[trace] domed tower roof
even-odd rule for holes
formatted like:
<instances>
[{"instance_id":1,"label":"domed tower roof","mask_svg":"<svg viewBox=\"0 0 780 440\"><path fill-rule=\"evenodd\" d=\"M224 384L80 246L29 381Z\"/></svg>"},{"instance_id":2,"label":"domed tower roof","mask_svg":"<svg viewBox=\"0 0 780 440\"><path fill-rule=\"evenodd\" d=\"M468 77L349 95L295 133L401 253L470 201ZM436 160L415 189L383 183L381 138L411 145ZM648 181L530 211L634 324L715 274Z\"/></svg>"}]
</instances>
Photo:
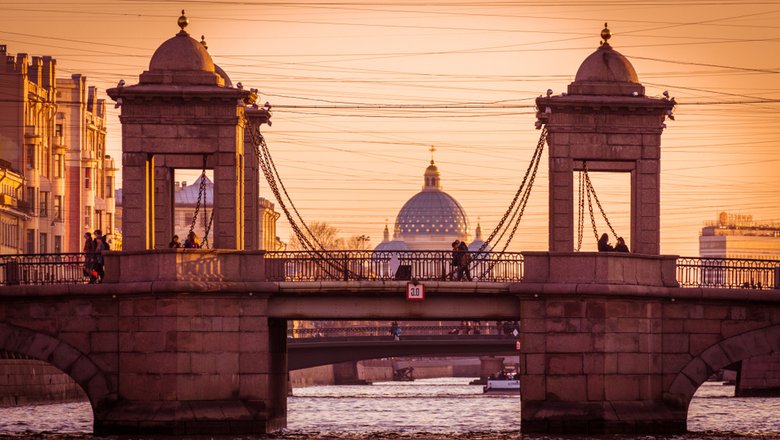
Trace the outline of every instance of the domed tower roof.
<instances>
[{"instance_id":1,"label":"domed tower roof","mask_svg":"<svg viewBox=\"0 0 780 440\"><path fill-rule=\"evenodd\" d=\"M440 174L433 160L424 173L424 182L423 189L407 201L398 213L395 224L397 238L407 242L428 240L446 242L456 239L465 240L469 230L469 223L464 209L453 197L441 190Z\"/></svg>"},{"instance_id":2,"label":"domed tower roof","mask_svg":"<svg viewBox=\"0 0 780 440\"><path fill-rule=\"evenodd\" d=\"M599 48L585 59L580 66L575 77L575 81L568 86L568 93L572 95L644 95L644 88L640 83L635 69L627 58L612 48L608 41L612 35L605 22L605 28L601 31L602 42Z\"/></svg>"},{"instance_id":3,"label":"domed tower roof","mask_svg":"<svg viewBox=\"0 0 780 440\"><path fill-rule=\"evenodd\" d=\"M383 241L375 247L374 251L404 251L409 250L409 247L402 241L396 239L397 233L397 228L392 241L390 241L389 236L389 231L387 223L383 232Z\"/></svg>"},{"instance_id":4,"label":"domed tower roof","mask_svg":"<svg viewBox=\"0 0 780 440\"><path fill-rule=\"evenodd\" d=\"M484 244L485 243L482 237L482 231L480 223L478 221L475 232L475 240L467 246L470 252L475 252L479 251ZM492 250L488 245L482 252L489 252Z\"/></svg>"},{"instance_id":5,"label":"domed tower roof","mask_svg":"<svg viewBox=\"0 0 780 440\"><path fill-rule=\"evenodd\" d=\"M213 61L203 44L192 38L184 29L188 24L188 20L183 11L178 20L178 24L181 29L175 36L162 43L154 53L150 61L149 70L141 74L140 83L145 84L210 85L224 86L224 81L216 72Z\"/></svg>"},{"instance_id":6,"label":"domed tower roof","mask_svg":"<svg viewBox=\"0 0 780 440\"><path fill-rule=\"evenodd\" d=\"M232 81L224 70L218 65L214 63L214 69L216 74L220 76L223 79L225 87L233 87ZM208 52L208 46L205 40L205 35L202 34L200 43Z\"/></svg>"}]
</instances>

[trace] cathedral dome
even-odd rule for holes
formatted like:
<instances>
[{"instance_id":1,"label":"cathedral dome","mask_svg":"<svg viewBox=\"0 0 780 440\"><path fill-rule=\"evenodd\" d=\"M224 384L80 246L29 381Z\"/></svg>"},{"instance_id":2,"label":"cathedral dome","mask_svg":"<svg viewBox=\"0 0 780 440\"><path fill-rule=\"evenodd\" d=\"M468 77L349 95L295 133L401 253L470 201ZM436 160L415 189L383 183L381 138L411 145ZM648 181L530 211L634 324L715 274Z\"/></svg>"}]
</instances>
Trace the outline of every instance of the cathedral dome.
<instances>
[{"instance_id":1,"label":"cathedral dome","mask_svg":"<svg viewBox=\"0 0 780 440\"><path fill-rule=\"evenodd\" d=\"M404 241L413 249L433 249L442 248L449 249L450 242L456 239L465 240L469 231L469 223L463 207L452 196L441 190L440 179L440 173L432 159L424 174L424 184L422 190L407 201L398 213L395 223L395 238Z\"/></svg>"},{"instance_id":2,"label":"cathedral dome","mask_svg":"<svg viewBox=\"0 0 780 440\"><path fill-rule=\"evenodd\" d=\"M461 205L451 196L445 192L440 191L421 191L406 202L399 212L396 221L399 233L406 237L413 235L459 235L466 236L469 228L465 212Z\"/></svg>"}]
</instances>

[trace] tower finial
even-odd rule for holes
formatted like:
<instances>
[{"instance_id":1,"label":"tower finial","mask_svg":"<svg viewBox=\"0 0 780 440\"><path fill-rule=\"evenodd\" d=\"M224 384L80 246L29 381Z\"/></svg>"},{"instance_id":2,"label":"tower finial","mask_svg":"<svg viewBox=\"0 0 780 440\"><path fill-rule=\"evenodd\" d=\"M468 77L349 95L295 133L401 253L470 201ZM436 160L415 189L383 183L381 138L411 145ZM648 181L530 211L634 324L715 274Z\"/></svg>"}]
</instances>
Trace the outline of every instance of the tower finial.
<instances>
[{"instance_id":1,"label":"tower finial","mask_svg":"<svg viewBox=\"0 0 780 440\"><path fill-rule=\"evenodd\" d=\"M601 44L601 45L608 44L608 41L611 37L611 32L608 28L608 25L606 21L604 24L604 29L602 30L600 35L602 39Z\"/></svg>"},{"instance_id":2,"label":"tower finial","mask_svg":"<svg viewBox=\"0 0 780 440\"><path fill-rule=\"evenodd\" d=\"M178 19L177 23L180 28L181 28L181 32L187 32L183 30L189 23L188 19L185 15L185 12L182 8L181 15Z\"/></svg>"},{"instance_id":3,"label":"tower finial","mask_svg":"<svg viewBox=\"0 0 780 440\"><path fill-rule=\"evenodd\" d=\"M205 36L203 35L201 36L201 40L200 42L203 47L207 50L208 50L208 46L206 41L205 40Z\"/></svg>"},{"instance_id":4,"label":"tower finial","mask_svg":"<svg viewBox=\"0 0 780 440\"><path fill-rule=\"evenodd\" d=\"M435 146L431 145L429 150L431 153L431 163L433 166L434 162L434 153L436 150Z\"/></svg>"}]
</instances>

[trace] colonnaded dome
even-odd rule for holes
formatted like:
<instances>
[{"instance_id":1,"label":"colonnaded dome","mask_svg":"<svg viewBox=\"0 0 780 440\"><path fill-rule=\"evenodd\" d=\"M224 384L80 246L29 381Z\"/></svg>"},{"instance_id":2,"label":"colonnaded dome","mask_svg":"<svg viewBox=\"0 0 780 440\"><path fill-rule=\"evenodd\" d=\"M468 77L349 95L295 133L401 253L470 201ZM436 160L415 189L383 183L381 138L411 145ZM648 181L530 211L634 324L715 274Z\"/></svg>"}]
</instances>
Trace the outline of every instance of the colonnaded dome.
<instances>
[{"instance_id":1,"label":"colonnaded dome","mask_svg":"<svg viewBox=\"0 0 780 440\"><path fill-rule=\"evenodd\" d=\"M432 159L424 174L424 185L421 191L408 200L400 210L396 218L394 230L394 240L403 241L411 250L425 250L429 249L450 250L453 240L466 240L469 233L469 222L464 209L454 198L441 189L440 174Z\"/></svg>"}]
</instances>

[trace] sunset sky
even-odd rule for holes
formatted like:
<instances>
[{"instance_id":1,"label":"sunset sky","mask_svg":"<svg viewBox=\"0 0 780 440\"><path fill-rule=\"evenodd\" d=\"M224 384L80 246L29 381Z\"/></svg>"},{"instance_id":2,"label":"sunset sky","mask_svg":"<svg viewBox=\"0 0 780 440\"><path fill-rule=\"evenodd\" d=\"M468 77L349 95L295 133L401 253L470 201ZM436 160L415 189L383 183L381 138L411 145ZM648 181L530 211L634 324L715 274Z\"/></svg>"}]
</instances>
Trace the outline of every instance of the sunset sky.
<instances>
[{"instance_id":1,"label":"sunset sky","mask_svg":"<svg viewBox=\"0 0 780 440\"><path fill-rule=\"evenodd\" d=\"M677 99L676 121L670 121L662 139L661 202L661 253L698 255L698 235L705 221L714 221L720 211L751 215L757 220L780 221L780 1L622 1L581 2L572 0L520 1L455 0L407 1L326 0L322 1L26 1L0 0L0 44L7 44L10 54L50 55L57 59L58 77L82 72L109 102L109 154L121 158L121 133L118 112L104 92L122 79L135 85L157 46L180 30L175 23L183 8L190 21L187 31L198 40L204 34L214 61L236 82L260 89L260 101L273 104L273 126L263 128L271 152L294 202L306 220L327 221L347 235L369 235L376 246L387 218L391 225L403 203L421 189L433 144L444 188L465 207L473 231L479 217L484 231L490 231L506 209L521 180L540 134L534 127L534 98L551 88L555 94L565 91L583 60L598 47L600 30L607 21L614 37L609 42L632 62L649 96L660 96L665 89ZM547 250L547 158L545 154L531 199L511 250ZM594 175L594 185L618 233L628 236L629 184L628 175ZM290 231L284 218L279 221L279 236L287 242ZM586 234L587 250L596 247L592 232ZM260 192L272 200L266 184Z\"/></svg>"}]
</instances>

